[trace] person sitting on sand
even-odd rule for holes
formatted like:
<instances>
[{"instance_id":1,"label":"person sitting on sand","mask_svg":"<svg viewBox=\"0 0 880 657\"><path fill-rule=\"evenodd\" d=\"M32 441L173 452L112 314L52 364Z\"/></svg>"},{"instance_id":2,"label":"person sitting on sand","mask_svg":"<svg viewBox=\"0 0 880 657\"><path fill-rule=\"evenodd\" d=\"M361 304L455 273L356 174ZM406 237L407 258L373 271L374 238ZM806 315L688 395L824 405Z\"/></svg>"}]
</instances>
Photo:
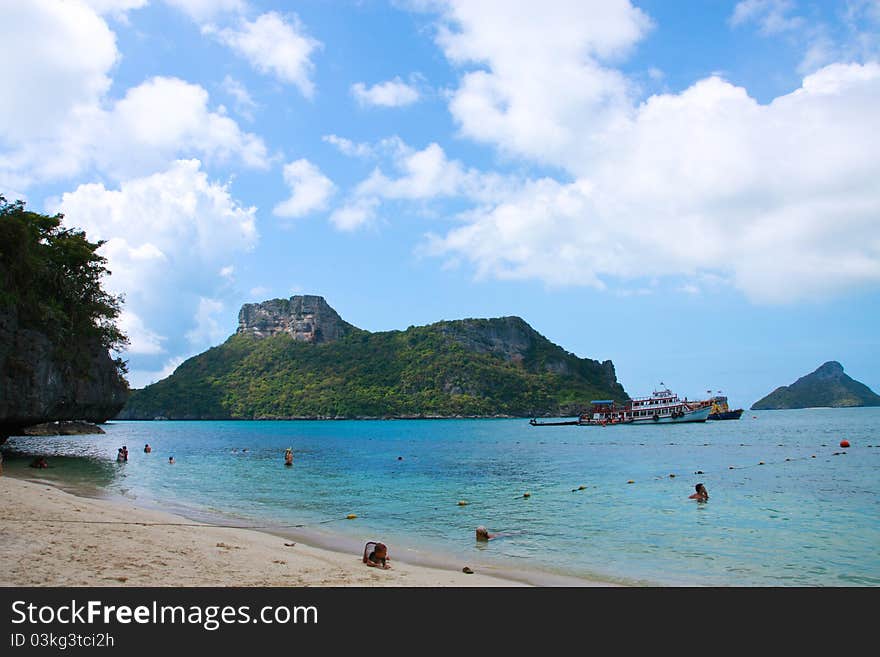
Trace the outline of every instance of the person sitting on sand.
<instances>
[{"instance_id":1,"label":"person sitting on sand","mask_svg":"<svg viewBox=\"0 0 880 657\"><path fill-rule=\"evenodd\" d=\"M705 501L709 499L708 493L703 483L697 483L695 486L695 490L696 492L690 495L688 499L694 499L700 501Z\"/></svg>"},{"instance_id":2,"label":"person sitting on sand","mask_svg":"<svg viewBox=\"0 0 880 657\"><path fill-rule=\"evenodd\" d=\"M49 467L47 460L44 456L41 456L36 458L30 463L30 467L41 469L44 469Z\"/></svg>"},{"instance_id":3,"label":"person sitting on sand","mask_svg":"<svg viewBox=\"0 0 880 657\"><path fill-rule=\"evenodd\" d=\"M476 528L475 532L477 541L488 541L497 537L499 534L490 534L485 526L480 525Z\"/></svg>"},{"instance_id":4,"label":"person sitting on sand","mask_svg":"<svg viewBox=\"0 0 880 657\"><path fill-rule=\"evenodd\" d=\"M391 560L387 555L387 547L384 543L370 541L365 545L363 557L363 562L371 567L380 567L389 570L390 566L387 562Z\"/></svg>"},{"instance_id":5,"label":"person sitting on sand","mask_svg":"<svg viewBox=\"0 0 880 657\"><path fill-rule=\"evenodd\" d=\"M170 456L168 462L170 464L174 464L175 462L175 460L173 456Z\"/></svg>"},{"instance_id":6,"label":"person sitting on sand","mask_svg":"<svg viewBox=\"0 0 880 657\"><path fill-rule=\"evenodd\" d=\"M150 445L149 444L145 444L144 451L144 453L151 453L152 449Z\"/></svg>"},{"instance_id":7,"label":"person sitting on sand","mask_svg":"<svg viewBox=\"0 0 880 657\"><path fill-rule=\"evenodd\" d=\"M290 467L293 463L293 455L292 450L289 446L286 451L285 454L285 465Z\"/></svg>"}]
</instances>

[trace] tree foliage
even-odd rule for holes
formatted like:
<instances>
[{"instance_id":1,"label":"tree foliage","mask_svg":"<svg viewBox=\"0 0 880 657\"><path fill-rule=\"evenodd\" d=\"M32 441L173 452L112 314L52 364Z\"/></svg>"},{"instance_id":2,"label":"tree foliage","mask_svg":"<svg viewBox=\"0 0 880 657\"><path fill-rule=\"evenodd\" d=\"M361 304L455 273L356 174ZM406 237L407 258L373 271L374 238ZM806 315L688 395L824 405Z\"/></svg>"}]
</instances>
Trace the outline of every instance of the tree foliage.
<instances>
[{"instance_id":1,"label":"tree foliage","mask_svg":"<svg viewBox=\"0 0 880 657\"><path fill-rule=\"evenodd\" d=\"M103 277L110 273L106 267L106 259L96 252L105 242L90 242L82 230L62 227L63 214L47 215L26 210L24 201L9 202L0 194L0 311L15 312L21 326L43 331L62 349L71 349L76 345L95 343L108 350L119 352L128 344L127 338L116 324L123 300L122 296L110 294L102 288ZM117 358L116 363L121 372L125 372L125 363Z\"/></svg>"}]
</instances>

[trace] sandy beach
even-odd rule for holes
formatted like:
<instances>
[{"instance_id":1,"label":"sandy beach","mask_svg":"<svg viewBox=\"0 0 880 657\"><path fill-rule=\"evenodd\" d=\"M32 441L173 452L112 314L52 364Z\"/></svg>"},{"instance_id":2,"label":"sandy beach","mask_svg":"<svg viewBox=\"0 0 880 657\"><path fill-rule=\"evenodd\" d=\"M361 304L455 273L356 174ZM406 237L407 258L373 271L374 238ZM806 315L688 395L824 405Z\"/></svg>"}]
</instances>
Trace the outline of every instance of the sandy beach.
<instances>
[{"instance_id":1,"label":"sandy beach","mask_svg":"<svg viewBox=\"0 0 880 657\"><path fill-rule=\"evenodd\" d=\"M42 483L4 476L0 477L0 495L5 503L0 515L0 557L7 566L0 573L0 586L287 586L356 587L387 586L424 587L489 587L525 585L516 581L475 572L471 574L404 563L395 559L394 546L388 546L393 565L389 570L365 567L359 554L347 554L314 547L260 531L210 526L177 515L139 508L122 501L82 498Z\"/></svg>"}]
</instances>

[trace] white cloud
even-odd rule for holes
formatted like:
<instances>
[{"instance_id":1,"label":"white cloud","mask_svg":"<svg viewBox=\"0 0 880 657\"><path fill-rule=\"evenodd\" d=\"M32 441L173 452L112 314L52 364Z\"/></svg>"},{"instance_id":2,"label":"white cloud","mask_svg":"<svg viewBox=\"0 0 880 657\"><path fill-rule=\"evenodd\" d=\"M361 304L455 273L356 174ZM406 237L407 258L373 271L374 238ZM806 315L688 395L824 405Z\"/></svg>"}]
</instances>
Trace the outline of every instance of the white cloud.
<instances>
[{"instance_id":1,"label":"white cloud","mask_svg":"<svg viewBox=\"0 0 880 657\"><path fill-rule=\"evenodd\" d=\"M226 75L221 85L223 90L233 98L235 110L242 117L249 121L254 121L253 113L259 106L242 83Z\"/></svg>"},{"instance_id":2,"label":"white cloud","mask_svg":"<svg viewBox=\"0 0 880 657\"><path fill-rule=\"evenodd\" d=\"M792 0L742 0L735 6L734 11L729 20L730 24L735 27L752 22L757 23L762 34L771 35L798 29L804 25L804 18L797 16L791 16L790 12L795 8Z\"/></svg>"},{"instance_id":3,"label":"white cloud","mask_svg":"<svg viewBox=\"0 0 880 657\"><path fill-rule=\"evenodd\" d=\"M144 7L148 4L149 0L81 0L94 11L99 14L105 15L110 15L120 21L127 22L126 15L128 11Z\"/></svg>"},{"instance_id":4,"label":"white cloud","mask_svg":"<svg viewBox=\"0 0 880 657\"><path fill-rule=\"evenodd\" d=\"M152 355L165 353L161 343L165 338L145 327L142 319L129 310L124 309L120 314L117 322L118 326L129 338L129 343L125 353L134 354L143 354Z\"/></svg>"},{"instance_id":5,"label":"white cloud","mask_svg":"<svg viewBox=\"0 0 880 657\"><path fill-rule=\"evenodd\" d=\"M465 197L475 200L484 200L496 198L509 186L502 176L482 173L472 168L468 169L460 161L448 159L443 149L435 142L420 150L415 150L398 140L393 159L393 166L401 175L396 178L388 178L379 168L357 186L356 193L361 196L374 196L389 199L429 199L439 197Z\"/></svg>"},{"instance_id":6,"label":"white cloud","mask_svg":"<svg viewBox=\"0 0 880 657\"><path fill-rule=\"evenodd\" d=\"M322 141L330 144L337 148L342 153L350 157L367 158L374 156L373 148L368 143L357 143L345 138L331 134L322 136Z\"/></svg>"},{"instance_id":7,"label":"white cloud","mask_svg":"<svg viewBox=\"0 0 880 657\"><path fill-rule=\"evenodd\" d=\"M464 136L497 146L507 154L523 156L550 165L570 166L589 155L593 147L592 135L612 128L631 105L634 89L625 76L604 63L624 55L651 27L648 17L626 0L561 0L544 4L521 0L502 4L461 0L444 1L437 40L450 62L467 69L451 96L449 108Z\"/></svg>"},{"instance_id":8,"label":"white cloud","mask_svg":"<svg viewBox=\"0 0 880 657\"><path fill-rule=\"evenodd\" d=\"M755 301L780 303L820 297L853 287L880 282L880 238L877 234L880 191L876 184L880 170L880 64L831 66L805 78L801 88L764 106L748 96L747 92L718 78L704 79L679 94L654 95L598 140L594 159L571 170L576 179L569 184L550 179L534 180L501 203L482 206L461 215L463 225L430 242L432 252L471 260L479 275L507 278L536 278L552 284L580 284L604 287L609 280L659 276L721 275Z\"/></svg>"},{"instance_id":9,"label":"white cloud","mask_svg":"<svg viewBox=\"0 0 880 657\"><path fill-rule=\"evenodd\" d=\"M237 28L220 28L210 25L203 27L203 32L214 36L236 53L248 60L255 69L264 74L271 74L281 81L296 85L303 95L310 99L314 94L314 84L311 79L314 66L311 60L312 53L321 47L321 43L307 34L304 27L298 17L294 15L289 22L278 12L268 12L251 21L242 18Z\"/></svg>"},{"instance_id":10,"label":"white cloud","mask_svg":"<svg viewBox=\"0 0 880 657\"><path fill-rule=\"evenodd\" d=\"M196 154L210 163L225 163L236 157L247 166L255 168L268 168L267 148L259 137L242 131L230 117L208 110L208 93L200 86L175 78L155 77L129 90L104 117L104 138L95 140L101 144L94 157L104 171L108 171L118 179L158 169L182 154Z\"/></svg>"},{"instance_id":11,"label":"white cloud","mask_svg":"<svg viewBox=\"0 0 880 657\"><path fill-rule=\"evenodd\" d=\"M69 116L92 112L99 98L110 88L109 72L119 58L115 36L104 20L86 5L74 2L63 3L52 0L33 0L28 2L5 3L0 28L0 77L9 91L0 105L0 143L17 144L32 139L49 140L63 133Z\"/></svg>"},{"instance_id":12,"label":"white cloud","mask_svg":"<svg viewBox=\"0 0 880 657\"><path fill-rule=\"evenodd\" d=\"M4 20L0 22L0 76L17 91L0 104L0 187L23 190L35 183L63 180L93 170L117 180L145 174L167 166L174 158L196 155L208 162L240 161L247 167L268 167L266 148L260 137L242 131L233 120L208 107L208 93L201 87L175 78L155 77L127 90L123 98L115 101L107 97L111 82L109 74L119 57L114 36L104 19L83 3L36 0L24 3L12 3L4 12Z\"/></svg>"},{"instance_id":13,"label":"white cloud","mask_svg":"<svg viewBox=\"0 0 880 657\"><path fill-rule=\"evenodd\" d=\"M273 210L273 214L282 217L300 217L325 208L330 197L334 192L335 186L331 180L322 174L317 166L305 159L300 159L285 165L283 172L284 179L291 191L291 196L286 200L276 205Z\"/></svg>"},{"instance_id":14,"label":"white cloud","mask_svg":"<svg viewBox=\"0 0 880 657\"><path fill-rule=\"evenodd\" d=\"M356 186L344 205L330 215L329 220L338 230L351 231L370 224L376 219L378 209L383 201L430 201L436 199L465 198L477 202L491 202L502 198L514 188L515 180L507 176L491 173L484 173L472 168L468 168L458 160L449 160L443 148L433 142L421 150L413 149L397 137L382 140L376 147L369 147L372 154L382 154L388 157L391 167L397 174L394 178L387 175L378 167L365 179Z\"/></svg>"},{"instance_id":15,"label":"white cloud","mask_svg":"<svg viewBox=\"0 0 880 657\"><path fill-rule=\"evenodd\" d=\"M150 384L164 379L169 376L185 361L186 357L182 356L177 356L165 361L161 369L155 371L139 369L133 369L128 373L127 378L131 388L142 388Z\"/></svg>"},{"instance_id":16,"label":"white cloud","mask_svg":"<svg viewBox=\"0 0 880 657\"><path fill-rule=\"evenodd\" d=\"M348 232L356 230L373 222L376 216L376 210L379 204L379 199L374 197L369 197L365 198L358 198L350 201L343 206L337 209L330 215L329 220L338 230Z\"/></svg>"},{"instance_id":17,"label":"white cloud","mask_svg":"<svg viewBox=\"0 0 880 657\"><path fill-rule=\"evenodd\" d=\"M195 21L200 23L215 18L221 14L230 13L239 13L244 11L247 6L245 0L164 0L165 3L182 11L188 15Z\"/></svg>"},{"instance_id":18,"label":"white cloud","mask_svg":"<svg viewBox=\"0 0 880 657\"><path fill-rule=\"evenodd\" d=\"M196 324L194 328L186 333L186 338L194 348L206 348L217 344L229 335L229 330L221 325L216 316L224 310L223 302L215 299L201 297L194 318Z\"/></svg>"},{"instance_id":19,"label":"white cloud","mask_svg":"<svg viewBox=\"0 0 880 657\"><path fill-rule=\"evenodd\" d=\"M834 5L835 21L828 21L815 12L803 16L794 14L798 6L791 0L743 0L737 4L728 22L735 28L747 24L756 24L761 35L777 39L783 37L790 48L803 53L797 69L799 73L807 75L833 63L844 62L864 62L876 60L880 55L880 3L876 0L847 0Z\"/></svg>"},{"instance_id":20,"label":"white cloud","mask_svg":"<svg viewBox=\"0 0 880 657\"><path fill-rule=\"evenodd\" d=\"M205 319L193 332L194 337L217 337L209 321L216 307L202 303L201 299L216 299L229 285L221 269L235 266L237 258L249 251L257 241L256 208L240 206L224 185L210 181L197 160L174 162L166 171L142 178L125 181L116 189L106 189L103 184L84 184L62 196L56 209L65 213L65 225L83 228L91 240L107 240L99 252L107 258L111 274L104 285L110 292L125 294L124 310L133 316L128 325L137 328L138 341L134 346L142 354L154 353L160 340L165 351L179 354L184 345L179 342L195 316Z\"/></svg>"},{"instance_id":21,"label":"white cloud","mask_svg":"<svg viewBox=\"0 0 880 657\"><path fill-rule=\"evenodd\" d=\"M359 82L352 85L351 92L361 106L401 107L412 104L419 100L420 95L416 88L402 81L398 76L393 79L367 87L364 83Z\"/></svg>"}]
</instances>

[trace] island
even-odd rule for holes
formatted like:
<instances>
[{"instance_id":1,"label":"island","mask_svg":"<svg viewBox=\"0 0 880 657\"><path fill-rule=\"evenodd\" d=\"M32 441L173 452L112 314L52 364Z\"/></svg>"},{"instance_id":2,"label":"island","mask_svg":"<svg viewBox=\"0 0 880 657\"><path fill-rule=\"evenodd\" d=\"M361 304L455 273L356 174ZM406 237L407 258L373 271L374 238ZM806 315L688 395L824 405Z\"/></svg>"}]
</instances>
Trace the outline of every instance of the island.
<instances>
[{"instance_id":1,"label":"island","mask_svg":"<svg viewBox=\"0 0 880 657\"><path fill-rule=\"evenodd\" d=\"M297 295L287 299L274 299L241 307L238 330L223 343L185 361L168 378L133 392L118 419L323 419L575 416L585 410L593 399L628 400L627 393L617 380L613 363L581 358L553 343L519 317L453 320L383 332L368 332L347 322L319 295Z\"/></svg>"},{"instance_id":2,"label":"island","mask_svg":"<svg viewBox=\"0 0 880 657\"><path fill-rule=\"evenodd\" d=\"M849 407L880 406L880 395L875 394L868 386L853 379L845 374L843 366L838 361L828 361L813 372L800 378L789 386L781 386L751 406L751 410L767 410L824 407Z\"/></svg>"}]
</instances>

